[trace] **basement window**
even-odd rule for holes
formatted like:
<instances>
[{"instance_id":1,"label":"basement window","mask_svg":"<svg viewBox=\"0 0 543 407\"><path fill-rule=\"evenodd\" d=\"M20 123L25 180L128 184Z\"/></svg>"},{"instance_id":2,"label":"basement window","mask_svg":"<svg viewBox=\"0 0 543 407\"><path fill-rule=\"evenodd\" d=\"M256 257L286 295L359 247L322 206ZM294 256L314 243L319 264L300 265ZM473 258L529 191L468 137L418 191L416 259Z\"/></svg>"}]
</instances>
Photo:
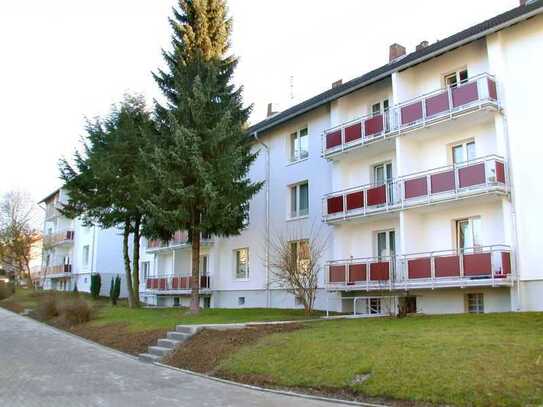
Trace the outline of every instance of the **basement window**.
<instances>
[{"instance_id":1,"label":"basement window","mask_svg":"<svg viewBox=\"0 0 543 407\"><path fill-rule=\"evenodd\" d=\"M241 306L245 305L245 297L238 297L238 305Z\"/></svg>"},{"instance_id":2,"label":"basement window","mask_svg":"<svg viewBox=\"0 0 543 407\"><path fill-rule=\"evenodd\" d=\"M484 313L484 295L481 293L477 293L473 294L469 294L467 295L468 305L468 312L470 313L474 313L478 314L480 313Z\"/></svg>"}]
</instances>

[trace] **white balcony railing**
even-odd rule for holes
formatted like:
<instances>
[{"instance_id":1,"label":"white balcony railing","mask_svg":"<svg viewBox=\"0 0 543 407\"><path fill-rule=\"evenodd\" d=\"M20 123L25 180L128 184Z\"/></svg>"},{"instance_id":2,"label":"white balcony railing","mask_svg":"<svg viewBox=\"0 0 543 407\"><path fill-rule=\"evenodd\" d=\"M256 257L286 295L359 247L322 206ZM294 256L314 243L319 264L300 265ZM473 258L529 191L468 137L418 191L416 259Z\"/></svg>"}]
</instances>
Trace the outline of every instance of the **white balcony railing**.
<instances>
[{"instance_id":1,"label":"white balcony railing","mask_svg":"<svg viewBox=\"0 0 543 407\"><path fill-rule=\"evenodd\" d=\"M45 266L42 272L43 277L56 278L63 277L67 277L71 275L72 271L72 265L70 264L57 264L55 265Z\"/></svg>"},{"instance_id":2,"label":"white balcony railing","mask_svg":"<svg viewBox=\"0 0 543 407\"><path fill-rule=\"evenodd\" d=\"M169 248L176 248L186 246L190 246L191 242L190 243L189 235L187 231L177 231L174 235L171 240L167 241L162 240L158 239L152 239L148 240L147 251L154 251L161 250ZM201 239L201 245L207 245L211 244L214 242L211 236L202 234Z\"/></svg>"},{"instance_id":3,"label":"white balcony railing","mask_svg":"<svg viewBox=\"0 0 543 407\"><path fill-rule=\"evenodd\" d=\"M43 239L43 243L45 247L50 247L61 244L68 243L72 243L75 236L75 232L71 229L67 229L59 231L53 233L44 235Z\"/></svg>"},{"instance_id":4,"label":"white balcony railing","mask_svg":"<svg viewBox=\"0 0 543 407\"><path fill-rule=\"evenodd\" d=\"M401 255L364 258L354 258L330 261L326 265L326 285L328 289L351 290L405 290L419 288L457 287L478 286L511 286L513 276L511 249L506 245L493 245L460 249L456 249Z\"/></svg>"},{"instance_id":5,"label":"white balcony railing","mask_svg":"<svg viewBox=\"0 0 543 407\"><path fill-rule=\"evenodd\" d=\"M508 186L505 161L500 157L492 155L461 163L403 176L380 184L370 184L331 193L324 196L322 202L323 219L328 222L341 220L356 217L363 217L380 213L396 211L400 209L417 206L434 204L440 202L449 201L489 193L507 193Z\"/></svg>"},{"instance_id":6,"label":"white balcony railing","mask_svg":"<svg viewBox=\"0 0 543 407\"><path fill-rule=\"evenodd\" d=\"M473 111L488 107L499 109L495 77L486 73L473 77L459 86L440 89L391 107L385 112L381 114L370 114L325 130L322 136L322 154L326 157L340 153L344 151L418 129L439 123Z\"/></svg>"}]
</instances>

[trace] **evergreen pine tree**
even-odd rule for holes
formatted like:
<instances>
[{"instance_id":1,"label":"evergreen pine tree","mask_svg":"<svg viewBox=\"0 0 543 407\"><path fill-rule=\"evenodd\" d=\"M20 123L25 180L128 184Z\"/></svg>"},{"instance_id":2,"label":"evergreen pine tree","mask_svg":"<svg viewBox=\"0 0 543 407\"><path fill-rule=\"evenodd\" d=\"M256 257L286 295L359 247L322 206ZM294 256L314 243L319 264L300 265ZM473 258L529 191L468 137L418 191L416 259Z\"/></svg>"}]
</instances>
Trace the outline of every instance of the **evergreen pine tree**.
<instances>
[{"instance_id":1,"label":"evergreen pine tree","mask_svg":"<svg viewBox=\"0 0 543 407\"><path fill-rule=\"evenodd\" d=\"M91 280L90 289L91 295L94 299L98 298L100 294L101 284L101 277L99 273L97 273L91 275Z\"/></svg>"},{"instance_id":2,"label":"evergreen pine tree","mask_svg":"<svg viewBox=\"0 0 543 407\"><path fill-rule=\"evenodd\" d=\"M87 123L87 134L83 153L76 152L74 156L74 167L64 159L59 162L60 172L70 199L62 211L69 217L81 217L86 225L97 225L103 228L116 227L122 229L123 241L122 248L127 286L129 307L139 306L139 256L142 225L147 218L144 209L144 203L147 196L153 193L153 185L148 178L148 164L143 158L144 152L154 146L156 135L150 113L146 109L143 97L127 95L119 105L115 106L106 118ZM133 246L132 267L129 252L129 235L133 234Z\"/></svg>"},{"instance_id":3,"label":"evergreen pine tree","mask_svg":"<svg viewBox=\"0 0 543 407\"><path fill-rule=\"evenodd\" d=\"M173 50L162 52L168 67L167 71L158 71L154 76L167 101L165 106L157 104L156 113L160 129L160 144L149 158L159 192L148 201L148 208L153 214L153 224L149 225L155 234L168 238L178 229L188 230L192 246L191 312L199 312L199 273L200 241L202 233L223 236L238 234L243 227L247 215L248 201L261 188L261 183L252 183L246 176L257 154L251 152L251 142L243 130L251 109L242 106L242 89L233 87L232 78L238 59L228 55L231 21L227 16L225 0L179 0L179 11L175 8L170 23L173 31L172 40Z\"/></svg>"}]
</instances>

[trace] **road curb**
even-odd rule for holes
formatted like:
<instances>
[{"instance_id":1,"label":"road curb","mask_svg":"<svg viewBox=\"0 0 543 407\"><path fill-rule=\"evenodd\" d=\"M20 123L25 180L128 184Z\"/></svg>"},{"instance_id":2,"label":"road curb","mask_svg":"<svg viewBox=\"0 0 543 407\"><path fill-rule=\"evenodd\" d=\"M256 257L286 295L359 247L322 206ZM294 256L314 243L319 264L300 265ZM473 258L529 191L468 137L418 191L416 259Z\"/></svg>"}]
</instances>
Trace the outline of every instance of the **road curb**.
<instances>
[{"instance_id":1,"label":"road curb","mask_svg":"<svg viewBox=\"0 0 543 407\"><path fill-rule=\"evenodd\" d=\"M369 407L391 407L387 405L353 401L326 397L300 393L284 390L273 389L257 386L241 383L208 375L175 367L158 362L154 362L153 365L191 375L226 384L258 391L272 393L281 395L306 399L346 405Z\"/></svg>"}]
</instances>

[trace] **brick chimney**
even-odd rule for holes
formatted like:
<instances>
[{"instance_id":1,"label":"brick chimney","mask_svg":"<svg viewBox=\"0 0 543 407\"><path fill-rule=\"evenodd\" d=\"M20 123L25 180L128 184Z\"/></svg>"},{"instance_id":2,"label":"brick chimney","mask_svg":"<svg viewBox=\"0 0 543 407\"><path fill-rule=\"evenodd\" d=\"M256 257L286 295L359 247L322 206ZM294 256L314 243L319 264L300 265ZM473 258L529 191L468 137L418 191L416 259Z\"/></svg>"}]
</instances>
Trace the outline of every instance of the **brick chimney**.
<instances>
[{"instance_id":1,"label":"brick chimney","mask_svg":"<svg viewBox=\"0 0 543 407\"><path fill-rule=\"evenodd\" d=\"M269 117L277 113L277 111L274 111L274 107L273 103L268 103L267 112L267 117Z\"/></svg>"},{"instance_id":2,"label":"brick chimney","mask_svg":"<svg viewBox=\"0 0 543 407\"><path fill-rule=\"evenodd\" d=\"M429 42L427 41L423 41L416 46L416 51L418 51L422 49L427 47L429 44Z\"/></svg>"},{"instance_id":3,"label":"brick chimney","mask_svg":"<svg viewBox=\"0 0 543 407\"><path fill-rule=\"evenodd\" d=\"M405 55L406 53L406 48L401 45L397 43L393 43L395 44L390 45L389 54L389 62L392 62Z\"/></svg>"},{"instance_id":4,"label":"brick chimney","mask_svg":"<svg viewBox=\"0 0 543 407\"><path fill-rule=\"evenodd\" d=\"M337 87L341 86L343 82L342 83L342 79L340 79L332 83L332 89Z\"/></svg>"}]
</instances>

